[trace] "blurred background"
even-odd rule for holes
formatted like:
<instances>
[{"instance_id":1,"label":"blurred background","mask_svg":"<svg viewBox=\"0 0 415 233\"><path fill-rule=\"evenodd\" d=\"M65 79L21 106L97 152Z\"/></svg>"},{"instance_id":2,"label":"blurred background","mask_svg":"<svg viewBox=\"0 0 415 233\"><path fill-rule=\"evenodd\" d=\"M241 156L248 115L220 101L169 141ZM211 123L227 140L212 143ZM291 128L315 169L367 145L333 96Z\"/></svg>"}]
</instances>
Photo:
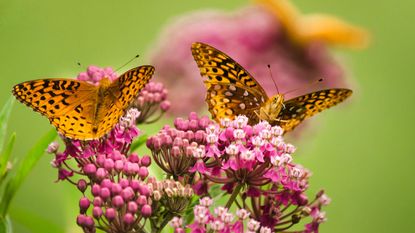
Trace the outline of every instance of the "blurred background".
<instances>
[{"instance_id":1,"label":"blurred background","mask_svg":"<svg viewBox=\"0 0 415 233\"><path fill-rule=\"evenodd\" d=\"M363 50L335 48L329 53L345 67L346 84L354 90L354 94L347 103L324 112L311 121L311 127L298 138L293 139L298 149L296 161L312 171L311 194L323 187L333 201L326 209L329 222L321 225L321 232L411 232L411 224L415 220L413 198L414 190L412 177L415 161L410 149L414 127L415 112L412 103L415 99L413 69L415 32L412 28L414 1L363 1L295 0L294 3L304 14L322 12L336 16L370 31L372 39L370 45ZM142 1L136 0L114 1L83 1L79 0L63 1L42 0L38 1L6 0L0 2L0 104L4 104L11 95L11 89L14 84L33 79L57 77L74 77L90 65L119 67L138 53L141 57L128 66L150 63L164 27L177 16L204 9L214 9L232 12L253 3L247 0L175 1ZM65 182L55 183L57 171L50 166L51 156L45 154L30 174L11 204L10 212L15 232L81 232L75 222L80 194L73 186ZM24 155L35 142L51 128L47 120L21 104L15 103L8 131L18 133L13 155L17 157ZM163 124L172 122L167 118L160 122L144 129L150 134L157 131ZM203 88L202 82L196 78L199 88ZM180 34L180 29L174 32Z\"/></svg>"}]
</instances>

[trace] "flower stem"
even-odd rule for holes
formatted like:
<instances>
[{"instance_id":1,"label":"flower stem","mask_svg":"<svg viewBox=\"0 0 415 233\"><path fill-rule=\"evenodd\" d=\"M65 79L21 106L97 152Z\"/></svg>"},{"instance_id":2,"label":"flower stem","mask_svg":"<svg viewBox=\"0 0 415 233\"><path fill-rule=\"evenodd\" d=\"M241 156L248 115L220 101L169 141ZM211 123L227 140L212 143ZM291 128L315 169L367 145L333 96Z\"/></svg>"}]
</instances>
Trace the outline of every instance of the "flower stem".
<instances>
[{"instance_id":1,"label":"flower stem","mask_svg":"<svg viewBox=\"0 0 415 233\"><path fill-rule=\"evenodd\" d=\"M235 200L239 193L242 187L242 185L238 184L233 191L231 196L225 206L225 207L229 209Z\"/></svg>"}]
</instances>

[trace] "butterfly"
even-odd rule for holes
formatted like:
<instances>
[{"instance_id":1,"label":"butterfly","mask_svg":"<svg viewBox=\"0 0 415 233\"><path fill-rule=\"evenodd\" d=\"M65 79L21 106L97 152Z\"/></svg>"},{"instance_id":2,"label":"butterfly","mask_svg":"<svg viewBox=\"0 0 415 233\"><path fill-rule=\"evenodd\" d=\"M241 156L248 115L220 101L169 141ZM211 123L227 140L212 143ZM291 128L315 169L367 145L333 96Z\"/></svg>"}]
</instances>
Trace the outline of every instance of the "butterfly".
<instances>
[{"instance_id":1,"label":"butterfly","mask_svg":"<svg viewBox=\"0 0 415 233\"><path fill-rule=\"evenodd\" d=\"M208 78L204 82L207 89L206 99L212 118L219 122L221 118L228 118L232 119L238 115L246 115L249 119L249 124L255 124L262 120L268 121L272 125L279 125L287 132L291 131L305 119L314 115L343 101L353 93L348 89L328 89L310 93L285 101L283 94L277 94L269 98L265 91L257 81L240 65L226 54L211 46L200 42L194 42L191 48L192 54L200 70L201 75Z\"/></svg>"},{"instance_id":2,"label":"butterfly","mask_svg":"<svg viewBox=\"0 0 415 233\"><path fill-rule=\"evenodd\" d=\"M29 81L18 84L14 86L12 91L15 97L21 102L38 112L47 117L52 125L54 125L59 133L68 138L82 140L89 140L101 138L105 135L117 124L119 120L131 103L137 96L142 88L147 84L154 72L154 67L150 66L139 66L126 72L112 82L107 78L103 78L98 85L94 85L87 82L61 78L53 79L42 79Z\"/></svg>"}]
</instances>

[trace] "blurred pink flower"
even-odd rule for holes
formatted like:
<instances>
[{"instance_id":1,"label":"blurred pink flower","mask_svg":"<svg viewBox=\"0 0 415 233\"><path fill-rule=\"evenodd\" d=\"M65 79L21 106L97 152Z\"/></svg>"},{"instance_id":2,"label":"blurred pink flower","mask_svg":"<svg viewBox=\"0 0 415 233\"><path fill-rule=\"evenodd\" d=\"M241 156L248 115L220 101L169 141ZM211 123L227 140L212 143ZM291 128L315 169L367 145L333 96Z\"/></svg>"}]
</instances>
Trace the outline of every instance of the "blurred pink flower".
<instances>
[{"instance_id":1,"label":"blurred pink flower","mask_svg":"<svg viewBox=\"0 0 415 233\"><path fill-rule=\"evenodd\" d=\"M183 115L196 110L200 110L202 106L206 106L204 99L206 91L196 64L191 56L190 47L192 43L197 41L209 44L226 53L243 66L263 87L270 96L277 92L270 75L267 65L270 64L273 75L282 93L297 88L305 88L300 91L286 97L290 98L311 91L328 87L344 87L346 83L343 69L327 51L326 44L331 41L308 35L304 40L311 39L306 43L299 43L298 36L294 38L286 27L293 27L286 18L282 18L276 15L280 14L284 17L292 10L280 5L281 1L261 1L270 4L265 7L257 5L250 6L233 12L227 12L216 10L195 12L179 17L165 27L156 46L151 55L152 63L158 69L154 78L163 82L169 90L172 104L171 113L177 115ZM324 82L318 86L309 84L320 78L324 78Z\"/></svg>"}]
</instances>

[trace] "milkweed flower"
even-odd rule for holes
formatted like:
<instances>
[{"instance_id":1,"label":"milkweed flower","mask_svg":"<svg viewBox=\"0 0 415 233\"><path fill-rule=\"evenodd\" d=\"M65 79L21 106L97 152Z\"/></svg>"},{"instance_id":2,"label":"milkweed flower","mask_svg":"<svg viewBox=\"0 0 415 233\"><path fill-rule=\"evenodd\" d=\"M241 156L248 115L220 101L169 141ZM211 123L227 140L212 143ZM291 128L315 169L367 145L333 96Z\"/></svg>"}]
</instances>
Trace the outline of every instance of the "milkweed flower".
<instances>
[{"instance_id":1,"label":"milkweed flower","mask_svg":"<svg viewBox=\"0 0 415 233\"><path fill-rule=\"evenodd\" d=\"M140 134L140 130L136 127L136 123L144 123L156 113L158 108L162 108L162 113L168 109L167 90L159 83L149 83L140 93L134 105L128 109L108 135L96 140L84 141L64 138L65 148L63 152L59 152L59 145L55 141L49 145L47 152L56 155L51 165L58 169L58 180L65 180L75 185L83 195L79 201L79 214L76 221L85 233L94 232L98 229L108 232L122 232L139 231L143 228L143 224L154 214L158 214L159 205L152 205L159 202L162 196L159 190L154 188L154 178L149 178L149 167L151 163L151 159L148 155L140 156L136 153L130 151L131 144ZM111 81L115 81L118 77L111 68L101 68L94 66L90 66L87 71L78 75L78 80L86 81L93 84L98 84L103 78L107 78ZM186 194L191 196L192 192L187 187ZM150 121L156 120L161 116L157 116ZM143 111L144 116L137 108ZM76 161L76 165L71 161Z\"/></svg>"},{"instance_id":2,"label":"milkweed flower","mask_svg":"<svg viewBox=\"0 0 415 233\"><path fill-rule=\"evenodd\" d=\"M174 233L185 232L185 228L189 228L191 233L210 232L221 232L225 233L230 232L236 233L255 232L268 233L272 232L270 228L263 226L257 221L249 217L250 215L249 211L242 209L238 209L235 214L230 212L227 207L219 206L215 207L213 212L211 211L213 202L211 198L205 197L199 200L199 205L194 206L193 211L194 216L193 222L185 226L181 217L175 217L170 221L170 225L174 228Z\"/></svg>"},{"instance_id":3,"label":"milkweed flower","mask_svg":"<svg viewBox=\"0 0 415 233\"><path fill-rule=\"evenodd\" d=\"M328 87L337 87L347 85L343 68L326 48L332 45L342 45L358 47L366 44L367 34L364 30L346 23L334 17L320 14L302 16L288 0L257 0L256 4L231 12L216 10L208 10L193 12L176 18L163 29L156 45L151 52L152 62L158 69L154 78L164 82L171 94L170 98L174 104L170 112L175 115L182 115L188 112L197 110L206 105L204 101L205 89L198 69L192 57L190 50L191 43L198 41L209 44L229 55L250 72L261 85L269 95L277 93L266 64L270 64L271 70L278 84L281 93L298 88L304 88L305 93ZM310 85L313 81L321 78L325 81L318 87Z\"/></svg>"},{"instance_id":4,"label":"milkweed flower","mask_svg":"<svg viewBox=\"0 0 415 233\"><path fill-rule=\"evenodd\" d=\"M330 200L321 190L311 202L305 193L309 185L308 180L311 174L309 170L294 162L293 155L296 149L292 144L286 143L283 137L283 129L278 126L271 126L268 122L263 121L255 125L248 125L249 119L245 116L238 116L234 120L224 119L218 124L196 114L192 112L187 119L179 118L175 120L175 128L165 126L156 135L149 138L146 144L152 152L153 160L173 179L192 186L196 195L205 196L211 195L209 186L218 185L229 194L227 204L221 209L217 209L218 212L223 212L236 202L238 206L248 211L248 215L259 224L262 228L251 227L249 232L273 232L284 231L292 226L297 224L305 219L311 219L311 222L305 224L303 232L317 232L320 223L325 222L325 214L321 210L322 206L329 204ZM195 222L187 226L194 232L206 232L208 225L213 231L226 232L230 226L227 222L214 220L203 205L210 205L211 201L202 199L199 206L195 207ZM177 228L178 233L184 227L180 224ZM241 222L236 227L240 229Z\"/></svg>"},{"instance_id":5,"label":"milkweed flower","mask_svg":"<svg viewBox=\"0 0 415 233\"><path fill-rule=\"evenodd\" d=\"M66 180L75 185L83 195L79 201L79 214L77 218L77 224L86 232L95 232L97 228L109 232L124 232L141 229L143 221L151 216L153 211L151 204L153 197L150 190L152 186L147 182L148 170L151 160L149 156L139 156L135 153L130 153L129 149L133 139L139 135L139 131L135 125L136 118L140 115L136 109L130 109L110 133L107 137L99 140L84 141L65 139L66 149L62 152L58 152L56 142L50 145L47 151L55 154L55 158L52 163L59 171L59 180ZM75 160L77 165L71 165L70 160Z\"/></svg>"}]
</instances>

